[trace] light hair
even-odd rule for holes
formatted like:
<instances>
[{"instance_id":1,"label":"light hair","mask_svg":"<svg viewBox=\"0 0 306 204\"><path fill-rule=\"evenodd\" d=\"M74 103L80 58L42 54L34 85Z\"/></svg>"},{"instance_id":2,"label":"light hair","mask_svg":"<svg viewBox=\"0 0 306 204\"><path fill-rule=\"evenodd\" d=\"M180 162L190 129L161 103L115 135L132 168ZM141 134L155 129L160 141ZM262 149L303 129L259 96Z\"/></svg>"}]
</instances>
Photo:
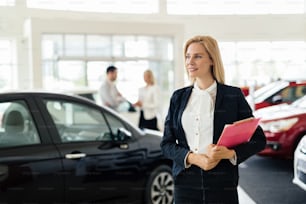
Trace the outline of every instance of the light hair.
<instances>
[{"instance_id":1,"label":"light hair","mask_svg":"<svg viewBox=\"0 0 306 204\"><path fill-rule=\"evenodd\" d=\"M148 74L149 78L149 82L152 86L153 85L155 84L155 80L154 75L152 71L153 70L148 69L144 71L144 74Z\"/></svg>"},{"instance_id":2,"label":"light hair","mask_svg":"<svg viewBox=\"0 0 306 204\"><path fill-rule=\"evenodd\" d=\"M190 44L195 43L200 43L204 48L207 52L213 64L211 68L211 72L214 79L218 82L222 84L226 83L225 82L224 68L218 44L216 40L210 36L195 36L186 41L184 48L184 53L185 67L188 74L188 72L186 66L186 53L188 48ZM190 79L194 84L195 78L190 77Z\"/></svg>"}]
</instances>

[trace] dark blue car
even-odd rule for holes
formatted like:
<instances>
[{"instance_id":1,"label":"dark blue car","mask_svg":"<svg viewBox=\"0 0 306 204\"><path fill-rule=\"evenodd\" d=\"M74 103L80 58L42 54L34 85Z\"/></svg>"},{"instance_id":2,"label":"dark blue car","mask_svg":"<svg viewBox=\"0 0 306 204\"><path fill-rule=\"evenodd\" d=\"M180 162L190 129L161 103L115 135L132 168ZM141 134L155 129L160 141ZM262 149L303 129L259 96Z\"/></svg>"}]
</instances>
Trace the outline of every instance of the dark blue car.
<instances>
[{"instance_id":1,"label":"dark blue car","mask_svg":"<svg viewBox=\"0 0 306 204\"><path fill-rule=\"evenodd\" d=\"M171 173L171 162L163 157L160 149L161 133L153 131L147 132L135 127L108 108L102 107L84 98L45 92L22 92L18 93L0 93L0 203L150 203L173 203L173 179Z\"/></svg>"}]
</instances>

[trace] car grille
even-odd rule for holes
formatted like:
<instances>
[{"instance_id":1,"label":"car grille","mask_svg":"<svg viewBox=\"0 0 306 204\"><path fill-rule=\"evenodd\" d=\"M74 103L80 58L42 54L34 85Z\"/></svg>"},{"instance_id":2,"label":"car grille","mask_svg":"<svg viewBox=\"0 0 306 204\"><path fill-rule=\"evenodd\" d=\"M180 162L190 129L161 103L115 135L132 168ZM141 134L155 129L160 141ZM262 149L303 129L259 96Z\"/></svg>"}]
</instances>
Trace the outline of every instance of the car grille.
<instances>
[{"instance_id":1,"label":"car grille","mask_svg":"<svg viewBox=\"0 0 306 204\"><path fill-rule=\"evenodd\" d=\"M297 163L297 167L296 165L297 169L296 167L297 171L296 169L297 176L299 179L300 180L304 183L306 184L306 162L302 160L298 160Z\"/></svg>"}]
</instances>

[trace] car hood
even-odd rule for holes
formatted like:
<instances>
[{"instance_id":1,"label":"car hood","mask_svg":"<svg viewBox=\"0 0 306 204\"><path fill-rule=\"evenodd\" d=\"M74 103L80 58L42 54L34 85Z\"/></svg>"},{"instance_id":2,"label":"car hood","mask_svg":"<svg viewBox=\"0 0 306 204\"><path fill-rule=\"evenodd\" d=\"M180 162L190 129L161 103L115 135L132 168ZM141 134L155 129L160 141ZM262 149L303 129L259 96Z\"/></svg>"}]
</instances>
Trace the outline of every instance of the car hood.
<instances>
[{"instance_id":1,"label":"car hood","mask_svg":"<svg viewBox=\"0 0 306 204\"><path fill-rule=\"evenodd\" d=\"M306 110L301 108L296 107L286 104L280 104L282 105L277 105L265 108L264 108L254 111L254 115L256 118L260 118L263 120L271 120L275 119L291 117L297 115L302 114L306 114Z\"/></svg>"},{"instance_id":2,"label":"car hood","mask_svg":"<svg viewBox=\"0 0 306 204\"><path fill-rule=\"evenodd\" d=\"M164 134L160 131L148 129L143 129L143 132L148 135L152 135L162 137L163 135Z\"/></svg>"}]
</instances>

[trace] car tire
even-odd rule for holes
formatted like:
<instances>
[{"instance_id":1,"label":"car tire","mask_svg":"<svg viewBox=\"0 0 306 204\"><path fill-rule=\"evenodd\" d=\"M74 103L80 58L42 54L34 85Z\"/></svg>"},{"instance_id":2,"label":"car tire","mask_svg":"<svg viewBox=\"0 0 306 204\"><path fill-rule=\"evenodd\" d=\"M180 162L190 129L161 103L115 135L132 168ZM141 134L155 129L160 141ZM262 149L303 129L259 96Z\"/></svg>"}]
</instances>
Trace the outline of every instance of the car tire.
<instances>
[{"instance_id":1,"label":"car tire","mask_svg":"<svg viewBox=\"0 0 306 204\"><path fill-rule=\"evenodd\" d=\"M146 188L145 196L146 202L148 204L171 204L173 203L174 195L174 181L172 176L171 169L169 166L165 165L161 165L153 170L149 177Z\"/></svg>"}]
</instances>

